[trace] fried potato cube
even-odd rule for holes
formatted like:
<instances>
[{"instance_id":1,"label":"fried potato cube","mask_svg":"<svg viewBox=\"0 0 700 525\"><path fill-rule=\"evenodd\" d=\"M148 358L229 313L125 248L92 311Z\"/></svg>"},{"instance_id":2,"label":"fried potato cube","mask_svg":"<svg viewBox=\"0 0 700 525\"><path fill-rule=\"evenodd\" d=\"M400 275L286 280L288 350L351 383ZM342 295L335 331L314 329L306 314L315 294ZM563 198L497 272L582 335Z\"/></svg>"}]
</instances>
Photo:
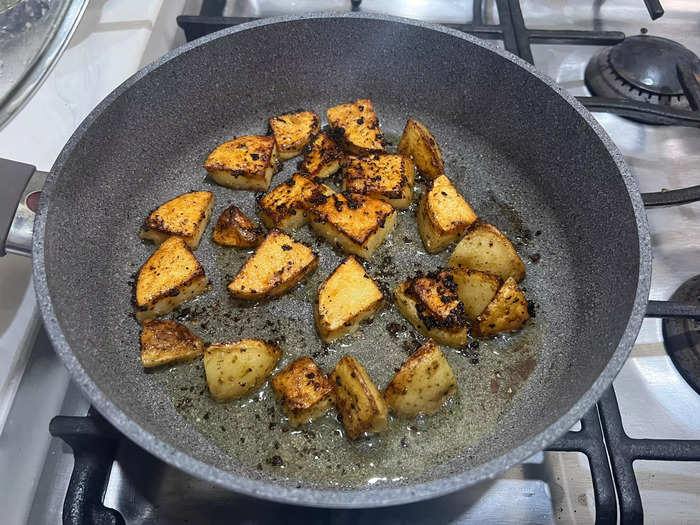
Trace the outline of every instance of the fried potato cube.
<instances>
[{"instance_id":1,"label":"fried potato cube","mask_svg":"<svg viewBox=\"0 0 700 525\"><path fill-rule=\"evenodd\" d=\"M291 425L295 427L314 419L322 415L333 406L333 386L317 365L310 357L304 357L288 364L283 370L271 378L271 385L275 393L282 403L284 411L289 419Z\"/></svg>"},{"instance_id":2,"label":"fried potato cube","mask_svg":"<svg viewBox=\"0 0 700 525\"><path fill-rule=\"evenodd\" d=\"M419 348L400 368L384 391L384 399L393 412L400 416L412 418L420 414L430 415L438 411L457 390L456 379L452 370L444 355L437 344L431 338Z\"/></svg>"},{"instance_id":3,"label":"fried potato cube","mask_svg":"<svg viewBox=\"0 0 700 525\"><path fill-rule=\"evenodd\" d=\"M514 278L509 277L501 287L482 313L476 318L476 322L471 326L471 334L475 337L490 337L498 333L515 331L520 329L526 324L530 317L526 298Z\"/></svg>"},{"instance_id":4,"label":"fried potato cube","mask_svg":"<svg viewBox=\"0 0 700 525\"><path fill-rule=\"evenodd\" d=\"M215 400L220 402L236 399L259 387L271 373L282 355L282 351L277 347L264 341L255 339L244 339L237 342L225 342L208 345L205 350L203 360L207 385L212 396Z\"/></svg>"},{"instance_id":5,"label":"fried potato cube","mask_svg":"<svg viewBox=\"0 0 700 525\"><path fill-rule=\"evenodd\" d=\"M137 274L132 302L134 306L136 318L140 323L166 314L185 302L203 293L208 285L204 270L185 241L179 237L170 237L162 243L159 247L144 264Z\"/></svg>"},{"instance_id":6,"label":"fried potato cube","mask_svg":"<svg viewBox=\"0 0 700 525\"><path fill-rule=\"evenodd\" d=\"M432 185L421 197L417 213L417 221L419 233L422 239L427 252L432 254L440 252L456 240L477 220L477 216L471 207L445 175L441 175L432 181Z\"/></svg>"},{"instance_id":7,"label":"fried potato cube","mask_svg":"<svg viewBox=\"0 0 700 525\"><path fill-rule=\"evenodd\" d=\"M359 328L361 322L373 316L382 306L384 302L384 296L375 282L368 274L364 268L354 257L350 256L344 260L320 286L318 292L318 296L314 311L317 330L323 342L329 342L354 332Z\"/></svg>"},{"instance_id":8,"label":"fried potato cube","mask_svg":"<svg viewBox=\"0 0 700 525\"><path fill-rule=\"evenodd\" d=\"M463 347L467 341L467 319L464 307L456 292L457 286L452 277L447 274L438 274L431 276L424 276L401 283L395 288L393 293L397 309L415 328L427 337L431 338L442 344L453 347Z\"/></svg>"},{"instance_id":9,"label":"fried potato cube","mask_svg":"<svg viewBox=\"0 0 700 525\"><path fill-rule=\"evenodd\" d=\"M320 119L315 113L307 111L282 115L268 119L268 123L276 142L280 159L287 160L300 154L304 148L320 130Z\"/></svg>"},{"instance_id":10,"label":"fried potato cube","mask_svg":"<svg viewBox=\"0 0 700 525\"><path fill-rule=\"evenodd\" d=\"M278 228L284 231L289 232L304 225L310 220L308 211L313 204L325 202L325 197L335 192L324 184L318 184L297 173L290 178L273 189L258 202L261 220L269 228Z\"/></svg>"},{"instance_id":11,"label":"fried potato cube","mask_svg":"<svg viewBox=\"0 0 700 525\"><path fill-rule=\"evenodd\" d=\"M469 322L474 322L495 296L503 282L500 278L489 273L463 268L447 269L442 273L451 276L457 286L457 294L464 306L465 313Z\"/></svg>"},{"instance_id":12,"label":"fried potato cube","mask_svg":"<svg viewBox=\"0 0 700 525\"><path fill-rule=\"evenodd\" d=\"M433 319L440 323L444 323L450 326L457 324L462 324L465 318L464 308L457 294L457 286L453 279L452 275L446 272L442 272L437 274L419 277L412 280L409 293L416 298L425 315L429 315Z\"/></svg>"},{"instance_id":13,"label":"fried potato cube","mask_svg":"<svg viewBox=\"0 0 700 525\"><path fill-rule=\"evenodd\" d=\"M303 279L317 267L318 258L307 246L299 242L277 229L269 230L264 240L243 266L228 286L229 292L237 299L257 300L281 295Z\"/></svg>"},{"instance_id":14,"label":"fried potato cube","mask_svg":"<svg viewBox=\"0 0 700 525\"><path fill-rule=\"evenodd\" d=\"M213 241L224 246L230 246L242 248L248 248L258 246L263 238L263 231L258 227L235 205L231 205L222 212L214 229L212 237Z\"/></svg>"},{"instance_id":15,"label":"fried potato cube","mask_svg":"<svg viewBox=\"0 0 700 525\"><path fill-rule=\"evenodd\" d=\"M204 166L216 183L234 189L260 191L266 191L269 187L273 175L280 169L277 146L273 137L267 136L243 136L232 141L223 143L212 151L206 159Z\"/></svg>"},{"instance_id":16,"label":"fried potato cube","mask_svg":"<svg viewBox=\"0 0 700 525\"><path fill-rule=\"evenodd\" d=\"M202 235L210 219L214 200L213 192L205 191L186 193L166 202L151 213L145 222L140 233L140 237L160 244L171 236L181 237L194 251L198 246Z\"/></svg>"},{"instance_id":17,"label":"fried potato cube","mask_svg":"<svg viewBox=\"0 0 700 525\"><path fill-rule=\"evenodd\" d=\"M356 155L368 155L374 153L383 153L385 149L384 141L379 126L379 122L372 103L370 99L359 99L354 102L342 104L328 109L326 113L327 121L331 129L331 134L339 145L347 151Z\"/></svg>"},{"instance_id":18,"label":"fried potato cube","mask_svg":"<svg viewBox=\"0 0 700 525\"><path fill-rule=\"evenodd\" d=\"M323 237L330 243L348 253L356 255L365 259L369 259L377 248L395 228L397 214L393 207L388 203L357 194L333 194L324 202L311 207L311 227L318 234Z\"/></svg>"},{"instance_id":19,"label":"fried potato cube","mask_svg":"<svg viewBox=\"0 0 700 525\"><path fill-rule=\"evenodd\" d=\"M315 178L326 178L337 172L340 167L340 162L343 156L341 151L335 143L324 133L319 133L307 148L299 168L301 172Z\"/></svg>"},{"instance_id":20,"label":"fried potato cube","mask_svg":"<svg viewBox=\"0 0 700 525\"><path fill-rule=\"evenodd\" d=\"M387 427L388 408L383 398L364 367L352 355L345 355L337 364L329 379L334 387L336 405L349 439L355 439L366 433L374 433L384 431Z\"/></svg>"},{"instance_id":21,"label":"fried potato cube","mask_svg":"<svg viewBox=\"0 0 700 525\"><path fill-rule=\"evenodd\" d=\"M410 206L413 198L414 168L412 161L404 156L392 154L381 154L365 157L348 157L345 164L343 178L343 190L348 192L361 194L387 202L397 209L404 209Z\"/></svg>"},{"instance_id":22,"label":"fried potato cube","mask_svg":"<svg viewBox=\"0 0 700 525\"><path fill-rule=\"evenodd\" d=\"M455 247L448 263L450 267L463 267L488 272L505 279L512 277L519 282L526 276L525 266L512 244L504 234L494 226L488 223L480 221L473 225Z\"/></svg>"},{"instance_id":23,"label":"fried potato cube","mask_svg":"<svg viewBox=\"0 0 700 525\"><path fill-rule=\"evenodd\" d=\"M398 152L403 155L408 156L412 158L421 174L428 179L433 179L445 174L442 153L439 146L430 132L424 125L413 119L409 119L406 124L405 128L398 146Z\"/></svg>"},{"instance_id":24,"label":"fried potato cube","mask_svg":"<svg viewBox=\"0 0 700 525\"><path fill-rule=\"evenodd\" d=\"M185 326L172 320L148 320L143 323L140 336L142 365L147 368L189 360L201 355L204 350L204 344L200 338L196 336Z\"/></svg>"}]
</instances>

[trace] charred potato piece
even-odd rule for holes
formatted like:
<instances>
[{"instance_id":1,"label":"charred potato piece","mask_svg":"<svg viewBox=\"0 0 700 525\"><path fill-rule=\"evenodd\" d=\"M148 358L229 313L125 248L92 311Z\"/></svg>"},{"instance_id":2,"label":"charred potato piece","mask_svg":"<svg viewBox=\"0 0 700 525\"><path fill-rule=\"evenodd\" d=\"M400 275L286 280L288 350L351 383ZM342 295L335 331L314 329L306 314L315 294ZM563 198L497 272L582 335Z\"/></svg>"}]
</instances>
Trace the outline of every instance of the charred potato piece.
<instances>
[{"instance_id":1,"label":"charred potato piece","mask_svg":"<svg viewBox=\"0 0 700 525\"><path fill-rule=\"evenodd\" d=\"M452 275L446 272L442 272L437 274L418 277L412 280L409 292L418 302L422 307L424 315L428 315L439 323L443 323L449 326L463 324L465 319L464 308L457 293L457 286L453 279Z\"/></svg>"},{"instance_id":2,"label":"charred potato piece","mask_svg":"<svg viewBox=\"0 0 700 525\"><path fill-rule=\"evenodd\" d=\"M261 244L246 262L228 286L229 292L236 298L240 299L255 300L278 296L284 293L304 278L317 267L318 258L307 246L295 240L277 229L272 229L267 235Z\"/></svg>"},{"instance_id":3,"label":"charred potato piece","mask_svg":"<svg viewBox=\"0 0 700 525\"><path fill-rule=\"evenodd\" d=\"M258 203L261 220L268 228L278 228L284 231L289 232L309 222L308 210L315 203L325 202L325 197L334 192L324 184L318 184L299 174L294 174L291 178L277 186L262 198Z\"/></svg>"},{"instance_id":4,"label":"charred potato piece","mask_svg":"<svg viewBox=\"0 0 700 525\"><path fill-rule=\"evenodd\" d=\"M516 331L523 327L529 319L527 300L514 278L509 277L482 313L477 317L476 322L472 327L471 332L475 337L489 337L498 333Z\"/></svg>"},{"instance_id":5,"label":"charred potato piece","mask_svg":"<svg viewBox=\"0 0 700 525\"><path fill-rule=\"evenodd\" d=\"M304 357L287 365L283 370L271 378L271 385L275 393L282 403L284 411L289 419L291 425L295 427L314 419L322 415L333 406L333 386L317 365L310 357Z\"/></svg>"},{"instance_id":6,"label":"charred potato piece","mask_svg":"<svg viewBox=\"0 0 700 525\"><path fill-rule=\"evenodd\" d=\"M299 167L300 171L307 174L311 177L318 178L326 178L337 172L340 167L340 162L342 158L342 153L334 141L329 138L325 133L319 133L307 148L302 162Z\"/></svg>"},{"instance_id":7,"label":"charred potato piece","mask_svg":"<svg viewBox=\"0 0 700 525\"><path fill-rule=\"evenodd\" d=\"M457 286L450 275L426 276L404 282L398 285L393 292L395 303L400 313L419 331L427 337L432 338L441 344L457 348L465 345L467 341L467 320L464 305L460 300L456 292Z\"/></svg>"},{"instance_id":8,"label":"charred potato piece","mask_svg":"<svg viewBox=\"0 0 700 525\"><path fill-rule=\"evenodd\" d=\"M258 246L263 238L263 231L258 227L235 205L231 205L223 211L218 220L214 230L212 238L214 242L224 246L230 246L242 248L248 248Z\"/></svg>"},{"instance_id":9,"label":"charred potato piece","mask_svg":"<svg viewBox=\"0 0 700 525\"><path fill-rule=\"evenodd\" d=\"M300 154L305 146L310 142L311 138L319 132L320 128L320 118L313 112L306 111L295 113L282 115L269 119L269 126L274 136L277 145L279 157L284 160L294 157Z\"/></svg>"},{"instance_id":10,"label":"charred potato piece","mask_svg":"<svg viewBox=\"0 0 700 525\"><path fill-rule=\"evenodd\" d=\"M319 287L317 300L314 311L317 330L323 342L329 342L354 332L359 328L360 322L373 316L383 305L384 299L382 292L363 267L354 257L350 256L342 262L324 282Z\"/></svg>"},{"instance_id":11,"label":"charred potato piece","mask_svg":"<svg viewBox=\"0 0 700 525\"><path fill-rule=\"evenodd\" d=\"M264 382L274 369L282 354L279 348L264 341L253 339L244 339L237 342L225 342L208 345L205 350L203 359L207 385L212 396L215 400L221 402L238 398L257 388Z\"/></svg>"},{"instance_id":12,"label":"charred potato piece","mask_svg":"<svg viewBox=\"0 0 700 525\"><path fill-rule=\"evenodd\" d=\"M457 268L447 270L441 273L451 275L457 287L457 295L464 305L465 314L470 322L474 322L495 296L503 282L500 278L491 274L484 272L462 268Z\"/></svg>"},{"instance_id":13,"label":"charred potato piece","mask_svg":"<svg viewBox=\"0 0 700 525\"><path fill-rule=\"evenodd\" d=\"M208 285L204 270L185 241L179 237L170 237L162 243L159 247L143 265L137 275L134 289L133 302L136 318L140 323L164 315L185 302L203 293Z\"/></svg>"},{"instance_id":14,"label":"charred potato piece","mask_svg":"<svg viewBox=\"0 0 700 525\"><path fill-rule=\"evenodd\" d=\"M494 226L485 222L478 222L470 228L462 239L455 247L449 261L449 266L456 267L463 267L488 272L505 279L512 277L519 282L526 276L525 266L512 244L504 234Z\"/></svg>"},{"instance_id":15,"label":"charred potato piece","mask_svg":"<svg viewBox=\"0 0 700 525\"><path fill-rule=\"evenodd\" d=\"M345 355L337 364L329 379L334 387L336 405L349 439L355 439L366 433L380 432L386 429L388 425L387 421L388 411L385 401L364 367L353 356Z\"/></svg>"},{"instance_id":16,"label":"charred potato piece","mask_svg":"<svg viewBox=\"0 0 700 525\"><path fill-rule=\"evenodd\" d=\"M141 357L142 365L147 368L189 360L201 355L204 349L204 345L201 339L193 334L188 328L181 324L171 320L147 320L142 326L140 338L141 348Z\"/></svg>"},{"instance_id":17,"label":"charred potato piece","mask_svg":"<svg viewBox=\"0 0 700 525\"><path fill-rule=\"evenodd\" d=\"M139 237L160 244L171 236L181 237L193 250L197 249L202 235L210 219L214 200L213 194L208 191L197 191L183 194L165 203L152 212L146 220Z\"/></svg>"},{"instance_id":18,"label":"charred potato piece","mask_svg":"<svg viewBox=\"0 0 700 525\"><path fill-rule=\"evenodd\" d=\"M280 168L277 146L273 137L265 136L244 136L222 144L211 152L204 163L204 167L217 184L234 189L260 191L266 191L269 187L272 177Z\"/></svg>"},{"instance_id":19,"label":"charred potato piece","mask_svg":"<svg viewBox=\"0 0 700 525\"><path fill-rule=\"evenodd\" d=\"M357 194L333 194L325 202L311 207L311 227L318 234L323 237L331 244L350 254L356 255L365 259L369 259L377 248L395 228L397 214L393 207L387 203Z\"/></svg>"},{"instance_id":20,"label":"charred potato piece","mask_svg":"<svg viewBox=\"0 0 700 525\"><path fill-rule=\"evenodd\" d=\"M331 134L339 145L347 151L356 155L368 155L374 153L383 153L385 149L384 141L379 126L379 122L372 103L370 99L359 99L354 102L339 105L328 109L326 113L327 121L331 129Z\"/></svg>"},{"instance_id":21,"label":"charred potato piece","mask_svg":"<svg viewBox=\"0 0 700 525\"><path fill-rule=\"evenodd\" d=\"M432 414L438 411L457 390L457 383L453 372L443 353L433 340L429 339L426 343L419 348L400 368L384 391L384 399L393 412L402 417L412 418L420 414Z\"/></svg>"},{"instance_id":22,"label":"charred potato piece","mask_svg":"<svg viewBox=\"0 0 700 525\"><path fill-rule=\"evenodd\" d=\"M445 175L441 175L432 181L432 185L421 197L417 213L417 221L419 233L422 239L427 252L433 254L441 251L458 239L477 218L473 210Z\"/></svg>"},{"instance_id":23,"label":"charred potato piece","mask_svg":"<svg viewBox=\"0 0 700 525\"><path fill-rule=\"evenodd\" d=\"M440 148L432 135L424 125L415 120L410 119L407 122L398 146L398 153L412 158L418 169L423 176L429 179L434 179L445 173L442 155Z\"/></svg>"},{"instance_id":24,"label":"charred potato piece","mask_svg":"<svg viewBox=\"0 0 700 525\"><path fill-rule=\"evenodd\" d=\"M404 209L410 206L413 197L414 169L412 161L404 156L392 154L382 154L365 157L348 157L345 164L343 178L343 190L352 193L358 193L387 202L397 209Z\"/></svg>"}]
</instances>

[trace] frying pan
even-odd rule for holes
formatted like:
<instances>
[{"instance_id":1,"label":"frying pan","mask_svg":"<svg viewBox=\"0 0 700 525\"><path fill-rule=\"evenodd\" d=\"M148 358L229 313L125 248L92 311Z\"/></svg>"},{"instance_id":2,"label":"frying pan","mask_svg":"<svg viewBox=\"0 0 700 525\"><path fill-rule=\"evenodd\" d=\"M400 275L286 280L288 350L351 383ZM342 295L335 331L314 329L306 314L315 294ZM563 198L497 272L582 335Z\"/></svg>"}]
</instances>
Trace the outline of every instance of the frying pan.
<instances>
[{"instance_id":1,"label":"frying pan","mask_svg":"<svg viewBox=\"0 0 700 525\"><path fill-rule=\"evenodd\" d=\"M155 455L189 473L245 494L284 502L325 507L365 507L395 504L438 496L498 474L544 448L578 421L610 384L631 350L647 306L650 277L649 234L641 197L621 154L589 113L576 100L521 59L470 36L439 26L385 16L352 13L311 15L269 19L228 29L174 50L119 86L87 117L61 152L44 187L33 236L34 282L46 328L59 355L97 409L126 436ZM208 152L221 142L243 134L264 133L268 117L302 107L323 115L326 107L363 97L372 98L387 138L395 144L407 118L416 118L430 128L443 149L447 173L481 217L495 224L514 239L529 271L523 285L536 318L525 331L460 350L444 349L461 385L456 400L433 418L394 422L388 434L349 443L332 413L299 432L287 428L267 386L243 401L216 406L206 394L201 364L193 363L145 374L138 359L138 329L129 304L133 275L154 249L136 235L146 213L167 199L194 188L215 192L215 217L232 201L255 217L254 195L214 186L201 167ZM214 289L172 315L208 341L254 337L276 340L285 352L281 365L303 355L312 355L327 373L345 352L358 356L381 388L421 340L390 305L354 337L323 347L314 334L311 306L316 287L343 258L304 228L293 234L319 253L320 266L314 275L283 298L255 305L236 304L224 288L249 253L213 246L207 233L197 252ZM403 212L396 231L366 265L369 272L389 288L418 270L432 269L446 262L446 255L426 256L415 231L414 211ZM294 161L287 161L273 186L294 172Z\"/></svg>"}]
</instances>

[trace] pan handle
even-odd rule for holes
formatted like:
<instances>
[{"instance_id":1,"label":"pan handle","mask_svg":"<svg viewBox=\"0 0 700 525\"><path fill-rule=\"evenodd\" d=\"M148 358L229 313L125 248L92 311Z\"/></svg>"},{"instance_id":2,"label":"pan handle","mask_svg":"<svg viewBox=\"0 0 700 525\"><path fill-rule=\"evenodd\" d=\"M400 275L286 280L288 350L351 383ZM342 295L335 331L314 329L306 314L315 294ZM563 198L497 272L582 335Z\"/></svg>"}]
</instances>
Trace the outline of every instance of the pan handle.
<instances>
[{"instance_id":1,"label":"pan handle","mask_svg":"<svg viewBox=\"0 0 700 525\"><path fill-rule=\"evenodd\" d=\"M33 226L36 213L38 209L41 190L47 177L47 173L36 170L35 166L5 159L0 159L0 177L3 187L0 193L0 256L11 253L27 256L31 256Z\"/></svg>"}]
</instances>

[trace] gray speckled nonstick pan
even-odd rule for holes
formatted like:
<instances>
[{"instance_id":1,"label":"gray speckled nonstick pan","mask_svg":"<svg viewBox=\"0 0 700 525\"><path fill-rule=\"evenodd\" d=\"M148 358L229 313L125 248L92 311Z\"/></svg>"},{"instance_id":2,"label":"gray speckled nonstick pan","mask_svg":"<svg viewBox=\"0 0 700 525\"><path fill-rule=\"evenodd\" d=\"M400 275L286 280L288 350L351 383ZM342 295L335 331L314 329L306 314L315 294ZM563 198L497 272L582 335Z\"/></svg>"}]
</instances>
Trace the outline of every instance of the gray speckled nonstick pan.
<instances>
[{"instance_id":1,"label":"gray speckled nonstick pan","mask_svg":"<svg viewBox=\"0 0 700 525\"><path fill-rule=\"evenodd\" d=\"M537 452L572 426L609 386L633 345L647 303L650 273L649 233L637 186L614 145L586 110L562 89L521 60L473 37L438 26L388 17L354 14L274 18L225 30L177 49L135 75L112 93L84 121L58 158L46 185L34 233L35 284L46 326L56 349L95 407L129 438L162 459L190 473L242 493L297 504L334 507L382 506L434 497L496 475ZM529 271L523 285L536 319L524 331L459 350L443 349L459 380L459 395L436 416L412 421L393 419L388 433L350 443L333 413L300 430L289 429L267 386L241 401L217 405L207 395L201 362L184 364L145 373L139 361L138 329L130 305L132 276L155 248L137 237L145 215L160 203L190 189L210 189L216 196L214 219L231 201L255 218L255 195L215 186L201 167L207 154L218 144L240 134L265 134L268 117L302 107L323 115L327 107L358 98L372 98L386 136L394 145L408 117L427 124L443 149L448 174L481 217L495 224L513 239ZM319 268L309 279L279 299L252 306L233 302L224 287L250 253L212 244L211 224L197 252L214 289L171 315L209 342L254 337L277 341L285 353L280 366L302 355L312 355L327 373L344 353L353 353L367 368L381 389L422 339L390 304L356 335L324 347L315 334L311 305L318 285L343 257L304 228L293 234L320 254ZM412 209L401 213L396 230L365 267L389 289L413 273L446 264L448 252L434 256L424 254ZM295 171L295 158L272 180L275 186Z\"/></svg>"}]
</instances>

